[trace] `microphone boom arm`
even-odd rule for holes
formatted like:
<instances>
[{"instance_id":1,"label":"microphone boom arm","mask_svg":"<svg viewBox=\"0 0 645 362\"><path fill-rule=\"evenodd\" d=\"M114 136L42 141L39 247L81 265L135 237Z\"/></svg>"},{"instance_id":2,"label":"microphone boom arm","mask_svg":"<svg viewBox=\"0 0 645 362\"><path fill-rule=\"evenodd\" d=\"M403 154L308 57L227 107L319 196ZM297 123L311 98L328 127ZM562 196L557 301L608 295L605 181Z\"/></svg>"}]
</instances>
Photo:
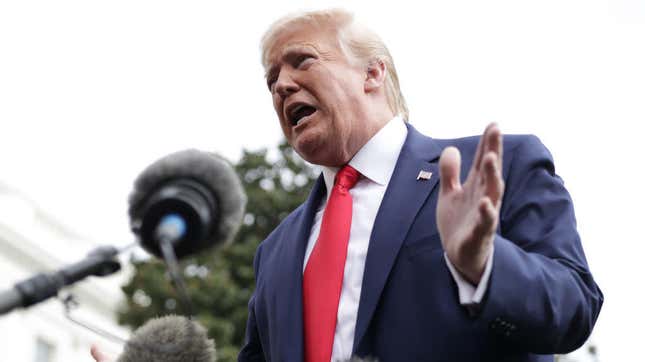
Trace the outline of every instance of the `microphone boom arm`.
<instances>
[{"instance_id":1,"label":"microphone boom arm","mask_svg":"<svg viewBox=\"0 0 645 362\"><path fill-rule=\"evenodd\" d=\"M30 278L15 284L13 288L0 293L0 315L4 315L17 308L25 308L43 301L49 298L57 295L59 290L66 286L71 285L89 276L106 276L115 273L122 268L116 257L120 252L117 248L110 246L102 246L91 251L82 261L66 266L55 272L51 273L40 273Z\"/></svg>"}]
</instances>

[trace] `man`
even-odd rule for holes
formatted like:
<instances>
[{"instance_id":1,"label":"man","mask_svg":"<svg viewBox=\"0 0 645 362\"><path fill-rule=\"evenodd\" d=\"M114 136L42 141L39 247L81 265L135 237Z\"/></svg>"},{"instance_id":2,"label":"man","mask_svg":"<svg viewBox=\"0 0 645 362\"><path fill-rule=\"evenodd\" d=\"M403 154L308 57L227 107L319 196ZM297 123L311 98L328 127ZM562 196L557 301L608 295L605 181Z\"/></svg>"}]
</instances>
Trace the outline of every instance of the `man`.
<instances>
[{"instance_id":1,"label":"man","mask_svg":"<svg viewBox=\"0 0 645 362\"><path fill-rule=\"evenodd\" d=\"M287 140L303 158L324 168L307 201L286 218L259 247L255 256L256 290L249 303L246 343L239 355L239 361L344 361L353 356L376 358L380 361L553 361L551 354L568 352L580 346L590 334L602 304L602 294L591 277L577 233L571 200L555 170L549 153L534 136L502 136L496 124L487 127L482 137L439 141L422 135L407 123L407 111L390 53L378 37L355 22L351 14L336 9L295 15L281 19L268 30L262 41L262 58L274 107Z\"/></svg>"}]
</instances>

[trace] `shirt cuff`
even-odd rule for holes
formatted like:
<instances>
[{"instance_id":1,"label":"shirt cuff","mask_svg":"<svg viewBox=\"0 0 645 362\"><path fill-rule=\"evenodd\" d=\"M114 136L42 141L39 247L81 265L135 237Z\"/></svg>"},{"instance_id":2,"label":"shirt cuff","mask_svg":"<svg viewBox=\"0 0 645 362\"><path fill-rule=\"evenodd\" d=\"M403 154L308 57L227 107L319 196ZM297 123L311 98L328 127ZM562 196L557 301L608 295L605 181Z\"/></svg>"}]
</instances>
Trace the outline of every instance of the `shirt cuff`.
<instances>
[{"instance_id":1,"label":"shirt cuff","mask_svg":"<svg viewBox=\"0 0 645 362\"><path fill-rule=\"evenodd\" d=\"M473 285L465 279L449 260L446 253L444 251L444 258L449 269L458 287L459 301L462 306L470 306L480 304L487 289L487 288L492 268L494 249L492 249L489 255L482 278L477 286Z\"/></svg>"}]
</instances>

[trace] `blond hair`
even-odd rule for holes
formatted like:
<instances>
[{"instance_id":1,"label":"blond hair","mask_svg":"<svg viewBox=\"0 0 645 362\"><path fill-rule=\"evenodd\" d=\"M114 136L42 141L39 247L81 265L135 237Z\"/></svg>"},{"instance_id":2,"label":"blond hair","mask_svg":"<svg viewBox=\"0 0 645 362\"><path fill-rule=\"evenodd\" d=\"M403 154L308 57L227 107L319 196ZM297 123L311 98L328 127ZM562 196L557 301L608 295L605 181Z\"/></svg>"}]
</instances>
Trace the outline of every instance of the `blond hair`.
<instances>
[{"instance_id":1,"label":"blond hair","mask_svg":"<svg viewBox=\"0 0 645 362\"><path fill-rule=\"evenodd\" d=\"M271 25L262 38L261 44L262 65L267 69L269 52L280 34L294 25L307 25L318 27L333 25L341 50L350 59L369 64L375 61L382 61L386 68L385 91L388 104L393 113L400 115L407 121L409 113L406 103L400 88L398 77L391 54L379 36L356 21L352 13L341 9L327 9L288 15L278 20Z\"/></svg>"}]
</instances>

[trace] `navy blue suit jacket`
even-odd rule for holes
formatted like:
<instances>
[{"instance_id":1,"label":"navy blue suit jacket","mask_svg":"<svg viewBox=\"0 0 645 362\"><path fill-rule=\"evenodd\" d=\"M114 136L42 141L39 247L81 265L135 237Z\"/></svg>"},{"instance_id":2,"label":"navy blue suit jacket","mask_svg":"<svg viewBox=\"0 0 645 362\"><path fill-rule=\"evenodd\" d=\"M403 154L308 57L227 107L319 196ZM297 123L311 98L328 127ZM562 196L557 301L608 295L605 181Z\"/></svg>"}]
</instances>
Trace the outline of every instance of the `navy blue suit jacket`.
<instances>
[{"instance_id":1,"label":"navy blue suit jacket","mask_svg":"<svg viewBox=\"0 0 645 362\"><path fill-rule=\"evenodd\" d=\"M408 124L408 135L376 218L368 250L354 339L354 355L375 357L380 361L553 361L551 354L568 352L583 344L590 333L600 310L603 298L589 271L577 231L572 202L560 178L555 174L551 155L535 136L504 136L503 175L505 183L499 226L494 242L494 260L487 292L476 314L459 303L456 285L445 262L435 219L439 177L438 162L441 151L448 146L456 146L462 154L461 178L466 178L480 137L444 140L425 137ZM239 355L239 361L303 361L302 275L303 260L314 214L326 190L321 176L306 202L287 217L258 248L255 259L256 290L250 301L245 345ZM421 169L432 172L431 180L425 181L416 179Z\"/></svg>"}]
</instances>

